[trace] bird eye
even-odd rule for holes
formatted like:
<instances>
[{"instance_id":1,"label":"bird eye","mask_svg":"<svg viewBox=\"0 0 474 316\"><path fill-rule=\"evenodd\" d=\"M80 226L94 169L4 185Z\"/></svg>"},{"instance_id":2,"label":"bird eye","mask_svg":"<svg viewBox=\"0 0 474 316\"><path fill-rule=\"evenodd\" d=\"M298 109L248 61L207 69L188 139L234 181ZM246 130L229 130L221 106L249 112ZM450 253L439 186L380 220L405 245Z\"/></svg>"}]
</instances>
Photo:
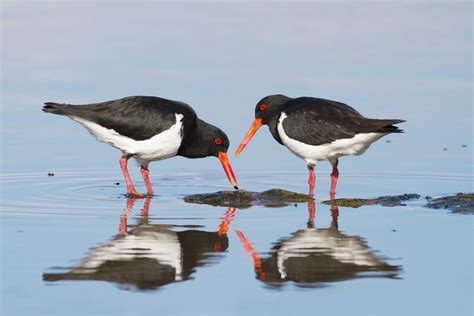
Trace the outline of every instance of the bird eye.
<instances>
[{"instance_id":1,"label":"bird eye","mask_svg":"<svg viewBox=\"0 0 474 316\"><path fill-rule=\"evenodd\" d=\"M214 140L217 145L221 145L222 144L222 140L219 138L217 138Z\"/></svg>"},{"instance_id":2,"label":"bird eye","mask_svg":"<svg viewBox=\"0 0 474 316\"><path fill-rule=\"evenodd\" d=\"M265 104L261 104L259 107L260 111L264 111L267 107L267 105Z\"/></svg>"}]
</instances>

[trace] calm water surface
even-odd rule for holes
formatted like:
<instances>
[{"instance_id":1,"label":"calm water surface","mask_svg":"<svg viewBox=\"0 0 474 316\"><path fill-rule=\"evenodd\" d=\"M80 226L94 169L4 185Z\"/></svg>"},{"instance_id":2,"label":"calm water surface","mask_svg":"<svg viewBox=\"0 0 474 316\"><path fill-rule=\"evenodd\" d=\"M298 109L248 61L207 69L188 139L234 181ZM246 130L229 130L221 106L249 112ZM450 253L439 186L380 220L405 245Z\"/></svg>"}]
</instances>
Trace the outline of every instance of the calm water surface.
<instances>
[{"instance_id":1,"label":"calm water surface","mask_svg":"<svg viewBox=\"0 0 474 316\"><path fill-rule=\"evenodd\" d=\"M175 173L152 178L158 195L150 199L131 200L122 195L125 190L119 172L79 171L58 170L52 178L43 173L2 174L2 303L5 314L135 314L237 314L375 314L472 314L473 276L473 221L471 216L422 208L424 200L409 202L407 206L389 208L370 205L356 209L322 205L319 201L330 198L324 192L330 181L327 176L318 176L320 187L316 203L301 203L281 208L256 207L241 209L188 204L181 199L187 194L228 189L220 174ZM457 174L345 174L340 183L343 197L375 197L389 191L393 193L445 194L472 190L472 176ZM306 173L281 173L241 174L239 180L252 190L263 190L275 186L304 193Z\"/></svg>"}]
</instances>

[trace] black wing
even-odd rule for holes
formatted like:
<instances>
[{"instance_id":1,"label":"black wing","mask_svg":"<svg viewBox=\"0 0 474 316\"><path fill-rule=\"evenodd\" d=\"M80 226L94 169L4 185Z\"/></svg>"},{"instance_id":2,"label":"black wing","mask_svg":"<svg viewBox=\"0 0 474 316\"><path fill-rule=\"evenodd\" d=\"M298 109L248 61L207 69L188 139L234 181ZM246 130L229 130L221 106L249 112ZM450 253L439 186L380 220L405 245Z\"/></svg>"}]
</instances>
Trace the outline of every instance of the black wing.
<instances>
[{"instance_id":1,"label":"black wing","mask_svg":"<svg viewBox=\"0 0 474 316\"><path fill-rule=\"evenodd\" d=\"M314 98L305 97L292 100L287 103L282 111L288 116L283 122L283 127L287 135L291 138L310 145L320 145L330 143L338 139L351 138L359 133L363 133L378 132L382 133L401 132L398 128L391 125L402 122L404 120L377 120L366 118L350 106L339 102L329 100Z\"/></svg>"},{"instance_id":2,"label":"black wing","mask_svg":"<svg viewBox=\"0 0 474 316\"><path fill-rule=\"evenodd\" d=\"M196 115L193 109L187 104L180 102L157 97L139 96L133 96L121 99L99 103L83 105L75 105L51 103L46 103L42 111L63 115L79 117L96 123L104 127L115 130L118 133L136 140L143 140L148 139L170 128L176 122L175 113L183 114L184 129L189 129L196 124Z\"/></svg>"}]
</instances>

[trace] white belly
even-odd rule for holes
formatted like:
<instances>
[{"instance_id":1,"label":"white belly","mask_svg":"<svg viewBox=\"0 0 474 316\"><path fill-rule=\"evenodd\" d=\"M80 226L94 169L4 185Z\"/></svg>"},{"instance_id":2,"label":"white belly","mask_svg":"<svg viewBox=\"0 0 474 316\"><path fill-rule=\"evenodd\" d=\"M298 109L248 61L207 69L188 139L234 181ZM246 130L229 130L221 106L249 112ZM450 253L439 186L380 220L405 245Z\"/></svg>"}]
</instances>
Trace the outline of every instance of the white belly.
<instances>
[{"instance_id":1,"label":"white belly","mask_svg":"<svg viewBox=\"0 0 474 316\"><path fill-rule=\"evenodd\" d=\"M98 141L106 143L121 150L122 152L133 155L142 165L146 165L152 161L167 159L176 155L181 144L182 138L182 122L183 114L175 114L176 118L176 123L166 130L161 133L156 135L149 139L138 141L128 137L121 135L114 130L106 128L95 123L78 117L70 116L70 118L84 126Z\"/></svg>"},{"instance_id":2,"label":"white belly","mask_svg":"<svg viewBox=\"0 0 474 316\"><path fill-rule=\"evenodd\" d=\"M283 243L277 253L277 262L278 270L282 278L286 278L285 262L291 258L305 257L312 254L330 256L334 259L342 263L360 266L371 266L373 267L384 264L377 259L372 251L359 237L353 236L346 236L336 232L326 229L319 230L315 229L308 229L303 231L299 231L298 234Z\"/></svg>"},{"instance_id":3,"label":"white belly","mask_svg":"<svg viewBox=\"0 0 474 316\"><path fill-rule=\"evenodd\" d=\"M153 259L162 264L172 266L175 270L175 280L182 280L182 250L177 235L171 231L166 232L148 232L138 235L133 234L127 235L122 238L116 239L94 249L89 256L81 261L80 265L73 270L79 273L87 273L93 270L93 272L101 265L108 261L130 261L139 258L146 258Z\"/></svg>"},{"instance_id":4,"label":"white belly","mask_svg":"<svg viewBox=\"0 0 474 316\"><path fill-rule=\"evenodd\" d=\"M292 152L299 157L305 160L309 164L314 165L318 162L316 161L327 160L333 161L342 156L347 155L359 155L364 153L371 144L385 135L385 133L365 133L357 134L351 138L336 140L330 143L321 145L309 145L289 137L285 132L283 128L283 120L288 116L283 112L279 119L277 129L283 144Z\"/></svg>"}]
</instances>

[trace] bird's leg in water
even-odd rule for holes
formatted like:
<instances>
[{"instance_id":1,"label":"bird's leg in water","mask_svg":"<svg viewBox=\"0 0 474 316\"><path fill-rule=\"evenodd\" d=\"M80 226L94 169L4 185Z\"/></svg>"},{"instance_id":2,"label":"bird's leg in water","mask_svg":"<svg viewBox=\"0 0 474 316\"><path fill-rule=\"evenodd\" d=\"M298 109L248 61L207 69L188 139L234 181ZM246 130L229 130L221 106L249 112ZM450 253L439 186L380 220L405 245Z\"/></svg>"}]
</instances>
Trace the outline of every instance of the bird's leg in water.
<instances>
[{"instance_id":1,"label":"bird's leg in water","mask_svg":"<svg viewBox=\"0 0 474 316\"><path fill-rule=\"evenodd\" d=\"M135 199L129 199L131 198L127 199L127 203L125 208L123 212L120 217L119 232L122 235L127 233L127 220L128 216L132 210L135 202Z\"/></svg>"},{"instance_id":2,"label":"bird's leg in water","mask_svg":"<svg viewBox=\"0 0 474 316\"><path fill-rule=\"evenodd\" d=\"M147 197L144 202L143 207L141 210L140 216L146 220L148 220L149 211L151 199L148 197Z\"/></svg>"},{"instance_id":3,"label":"bird's leg in water","mask_svg":"<svg viewBox=\"0 0 474 316\"><path fill-rule=\"evenodd\" d=\"M314 221L316 209L314 200L310 200L312 201L308 201L308 218L307 227L310 228L314 228Z\"/></svg>"},{"instance_id":4,"label":"bird's leg in water","mask_svg":"<svg viewBox=\"0 0 474 316\"><path fill-rule=\"evenodd\" d=\"M230 223L231 223L235 215L236 209L235 207L229 207L222 218L218 228L217 235L219 237L226 236L229 228ZM222 244L219 238L217 240L214 245L214 252L218 252L222 251Z\"/></svg>"},{"instance_id":5,"label":"bird's leg in water","mask_svg":"<svg viewBox=\"0 0 474 316\"><path fill-rule=\"evenodd\" d=\"M335 194L336 184L337 186L337 181L339 176L339 172L337 167L338 165L338 159L334 160L336 161L331 161L331 162L333 169L331 175L330 173L331 179L331 183L330 194Z\"/></svg>"},{"instance_id":6,"label":"bird's leg in water","mask_svg":"<svg viewBox=\"0 0 474 316\"><path fill-rule=\"evenodd\" d=\"M309 175L308 179L309 189L309 195L310 197L314 197L315 178L314 167L313 165L312 165L308 165L307 168L308 166Z\"/></svg>"},{"instance_id":7,"label":"bird's leg in water","mask_svg":"<svg viewBox=\"0 0 474 316\"><path fill-rule=\"evenodd\" d=\"M153 195L153 191L149 178L149 171L147 167L143 166L141 166L141 173L147 188L147 194L148 196L152 196Z\"/></svg>"},{"instance_id":8,"label":"bird's leg in water","mask_svg":"<svg viewBox=\"0 0 474 316\"><path fill-rule=\"evenodd\" d=\"M235 215L236 209L235 207L229 207L222 218L219 227L218 232L218 236L223 236L227 234L229 227L229 226L233 219Z\"/></svg>"},{"instance_id":9,"label":"bird's leg in water","mask_svg":"<svg viewBox=\"0 0 474 316\"><path fill-rule=\"evenodd\" d=\"M132 155L123 154L120 160L120 165L126 182L127 188L127 196L133 198L142 198L145 196L142 194L137 192L132 182L127 168L127 164L128 160L131 156Z\"/></svg>"},{"instance_id":10,"label":"bird's leg in water","mask_svg":"<svg viewBox=\"0 0 474 316\"><path fill-rule=\"evenodd\" d=\"M339 210L337 205L333 204L331 204L331 209L332 223L331 227L332 226L337 229L338 225L337 223L338 223ZM330 201L334 200L336 197L335 198L335 193L330 193Z\"/></svg>"}]
</instances>

